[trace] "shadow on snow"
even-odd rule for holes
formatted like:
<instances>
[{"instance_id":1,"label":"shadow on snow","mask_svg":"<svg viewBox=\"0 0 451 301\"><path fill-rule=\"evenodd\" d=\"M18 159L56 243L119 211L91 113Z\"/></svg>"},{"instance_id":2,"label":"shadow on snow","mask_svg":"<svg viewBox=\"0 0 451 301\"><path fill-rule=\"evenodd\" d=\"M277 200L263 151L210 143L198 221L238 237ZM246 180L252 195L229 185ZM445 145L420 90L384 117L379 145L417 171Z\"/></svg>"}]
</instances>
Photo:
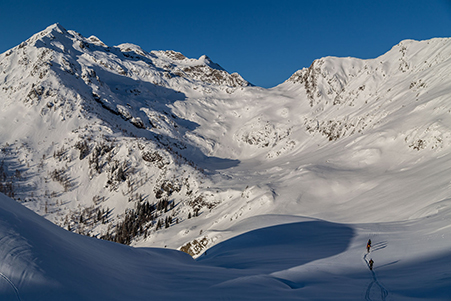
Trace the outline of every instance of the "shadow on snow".
<instances>
[{"instance_id":1,"label":"shadow on snow","mask_svg":"<svg viewBox=\"0 0 451 301\"><path fill-rule=\"evenodd\" d=\"M258 273L269 273L305 264L312 261L336 255L347 249L354 235L354 231L350 226L322 221L309 221L304 222L285 224L254 230L225 241L213 247L204 255L198 258L198 262L206 265L237 269L244 269Z\"/></svg>"}]
</instances>

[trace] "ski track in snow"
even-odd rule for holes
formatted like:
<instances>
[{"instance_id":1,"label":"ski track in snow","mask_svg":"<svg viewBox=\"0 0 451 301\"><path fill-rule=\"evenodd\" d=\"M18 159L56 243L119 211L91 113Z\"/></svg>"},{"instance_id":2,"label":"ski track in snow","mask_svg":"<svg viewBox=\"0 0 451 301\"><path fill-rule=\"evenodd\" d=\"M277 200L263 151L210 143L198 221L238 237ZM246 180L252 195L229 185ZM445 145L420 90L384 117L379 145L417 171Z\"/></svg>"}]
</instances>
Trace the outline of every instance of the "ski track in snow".
<instances>
[{"instance_id":1,"label":"ski track in snow","mask_svg":"<svg viewBox=\"0 0 451 301\"><path fill-rule=\"evenodd\" d=\"M363 257L363 259L366 263L372 274L372 280L366 289L365 298L366 301L373 301L376 299L371 298L371 292L373 285L376 285L380 290L380 297L382 301L386 301L389 294L389 291L382 285L380 283L377 278L374 268L370 269L369 261L367 258L370 253L384 248L388 245L384 242L383 242L381 243L374 244L374 247L370 248L372 249L369 253L365 253Z\"/></svg>"},{"instance_id":2,"label":"ski track in snow","mask_svg":"<svg viewBox=\"0 0 451 301\"><path fill-rule=\"evenodd\" d=\"M14 284L7 276L0 272L0 276L12 287L15 292L17 299L17 300L21 301L20 294L19 296L19 291L18 289Z\"/></svg>"}]
</instances>

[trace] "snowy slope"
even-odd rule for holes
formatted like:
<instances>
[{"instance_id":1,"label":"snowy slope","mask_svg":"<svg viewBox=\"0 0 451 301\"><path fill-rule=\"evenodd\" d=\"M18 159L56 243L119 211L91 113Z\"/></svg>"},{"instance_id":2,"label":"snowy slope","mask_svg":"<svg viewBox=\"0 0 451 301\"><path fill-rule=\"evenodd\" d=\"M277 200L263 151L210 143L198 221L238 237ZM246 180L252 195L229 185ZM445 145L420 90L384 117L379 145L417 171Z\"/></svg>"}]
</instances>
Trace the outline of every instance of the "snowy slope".
<instances>
[{"instance_id":1,"label":"snowy slope","mask_svg":"<svg viewBox=\"0 0 451 301\"><path fill-rule=\"evenodd\" d=\"M373 224L340 224L300 217L265 216L277 225L248 232L213 247L196 261L184 253L167 249L135 248L71 233L54 225L7 197L0 195L0 233L2 240L0 251L0 294L3 300L148 300L208 299L215 300L361 300L446 300L451 296L449 263L449 219L443 218L450 215L450 206L431 217L405 223ZM236 233L258 221L254 220L229 230ZM365 244L369 236L373 242L373 250L366 255ZM370 257L375 260L375 268L371 272L366 264Z\"/></svg>"},{"instance_id":2,"label":"snowy slope","mask_svg":"<svg viewBox=\"0 0 451 301\"><path fill-rule=\"evenodd\" d=\"M361 299L395 298L448 299L450 282L446 258L449 254L449 198L451 191L449 171L451 134L450 102L451 40L403 41L384 55L370 60L328 57L315 60L310 67L297 71L284 83L269 90L253 86L236 74L230 74L206 56L192 60L174 51L145 51L133 43L110 47L94 36L87 38L56 23L0 56L0 190L54 223L74 232L142 247L164 247L182 250L198 258L198 263L181 256L188 273L211 271L216 280L203 276L193 282L210 287L207 293L225 295L231 299L276 298L336 299L336 293L346 286L342 300ZM369 237L374 237L376 270L372 274L367 267L362 248ZM86 240L106 249L140 251L94 240ZM172 275L182 271L173 266L167 281L185 281ZM180 256L158 251L152 250L164 257ZM421 270L427 281L413 275ZM64 283L61 293L74 284ZM114 259L122 251L111 251ZM137 288L137 297L145 292ZM262 285L268 289L257 292Z\"/></svg>"}]
</instances>

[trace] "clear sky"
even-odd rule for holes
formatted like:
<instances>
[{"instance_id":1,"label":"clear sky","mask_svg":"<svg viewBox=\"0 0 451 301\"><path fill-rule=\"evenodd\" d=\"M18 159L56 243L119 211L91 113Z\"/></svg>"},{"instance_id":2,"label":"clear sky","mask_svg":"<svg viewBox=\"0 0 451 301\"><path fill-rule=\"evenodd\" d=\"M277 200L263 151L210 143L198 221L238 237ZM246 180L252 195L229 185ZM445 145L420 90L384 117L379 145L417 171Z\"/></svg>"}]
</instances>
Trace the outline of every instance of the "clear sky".
<instances>
[{"instance_id":1,"label":"clear sky","mask_svg":"<svg viewBox=\"0 0 451 301\"><path fill-rule=\"evenodd\" d=\"M110 47L127 42L139 45L145 50L176 50L191 58L197 58L204 54L230 72L237 72L253 84L265 87L272 87L286 80L297 70L310 65L313 60L326 56L349 56L361 58L373 58L379 56L404 39L422 40L437 37L451 37L451 0L321 0L301 1L231 0L227 1L213 0L206 1L152 0L67 1L63 0L0 0L0 53L11 48L52 24L57 22L67 29L72 29L87 37L94 34Z\"/></svg>"}]
</instances>

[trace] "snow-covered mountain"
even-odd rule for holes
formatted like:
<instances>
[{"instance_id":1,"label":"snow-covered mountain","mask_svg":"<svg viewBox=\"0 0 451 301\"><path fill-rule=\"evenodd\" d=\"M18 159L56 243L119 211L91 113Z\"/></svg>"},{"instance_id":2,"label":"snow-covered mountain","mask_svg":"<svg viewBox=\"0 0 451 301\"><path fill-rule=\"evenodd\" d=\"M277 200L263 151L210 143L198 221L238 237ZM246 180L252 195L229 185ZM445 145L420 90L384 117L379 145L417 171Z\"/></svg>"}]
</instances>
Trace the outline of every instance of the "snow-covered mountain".
<instances>
[{"instance_id":1,"label":"snow-covered mountain","mask_svg":"<svg viewBox=\"0 0 451 301\"><path fill-rule=\"evenodd\" d=\"M380 299L408 300L412 298L445 300L451 297L450 268L445 265L449 255L451 177L449 173L451 138L451 39L434 39L426 41L403 41L378 58L368 60L328 57L314 61L310 67L297 71L285 82L269 90L253 86L236 73L230 74L206 56L192 60L174 51L145 51L132 43L109 47L94 36L87 38L56 23L0 56L0 191L54 223L70 231L140 247L163 247L182 250L199 259L195 262L175 251L131 248L77 236L50 226L42 236L13 227L23 219L35 219L46 223L27 210L23 218L17 206L0 209L18 215L16 223L7 217L2 232L17 233L0 255L6 257L16 249L25 249L23 241L38 250L18 265L5 263L0 269L5 280L5 292L12 288L15 297L33 293L31 275L48 291L55 284L63 296L88 284L71 282L81 277L79 268L72 279L57 281L61 276L41 258L48 251L42 240L54 241L56 258L70 245L82 245L57 261L64 269L72 271L84 250L99 249L113 260L121 260L124 252L150 262L139 273L135 296L150 293L141 286L153 279L156 288L167 289L168 283L180 283L181 293L165 295L174 298L186 295L200 298L195 289L203 288L208 299L223 293L231 299L280 299L333 300L339 291L343 300L364 299L373 300L376 291ZM130 286L130 274L142 259L129 259L120 267L127 271L105 284L116 286L118 281ZM143 271L152 267L166 274L191 273L196 280L184 282L176 277L155 281L155 274ZM368 271L364 245L369 236L373 239L377 273ZM95 251L87 251L88 259L79 259L87 266L100 260L94 269L104 277L111 275ZM102 285L90 277L86 281L93 284L79 295L85 299L90 290ZM174 263L166 265L148 258L147 252L158 258L174 259ZM124 299L125 293L120 290L109 299ZM105 290L100 289L91 299L98 300ZM420 271L427 281L412 275ZM257 294L255 288L267 287Z\"/></svg>"},{"instance_id":2,"label":"snow-covered mountain","mask_svg":"<svg viewBox=\"0 0 451 301\"><path fill-rule=\"evenodd\" d=\"M213 206L199 187L205 174L201 166L191 160L206 157L186 136L198 126L193 122L173 114L170 107L173 102L186 100L185 89L196 95L212 94L215 89L225 94L250 85L237 74L229 74L205 56L198 59L189 59L173 51L158 51L147 53L134 44L123 44L116 47L108 47L95 37L85 38L73 31L67 31L58 23L35 35L20 45L1 55L1 99L2 191L18 200L55 223L79 233L114 239L117 224L123 222L139 202L146 205L138 230L142 236L159 221L174 224L206 206ZM129 242L137 233L124 239L120 242ZM156 214L157 209L165 213L169 210L172 214ZM221 164L221 159L209 158Z\"/></svg>"}]
</instances>

